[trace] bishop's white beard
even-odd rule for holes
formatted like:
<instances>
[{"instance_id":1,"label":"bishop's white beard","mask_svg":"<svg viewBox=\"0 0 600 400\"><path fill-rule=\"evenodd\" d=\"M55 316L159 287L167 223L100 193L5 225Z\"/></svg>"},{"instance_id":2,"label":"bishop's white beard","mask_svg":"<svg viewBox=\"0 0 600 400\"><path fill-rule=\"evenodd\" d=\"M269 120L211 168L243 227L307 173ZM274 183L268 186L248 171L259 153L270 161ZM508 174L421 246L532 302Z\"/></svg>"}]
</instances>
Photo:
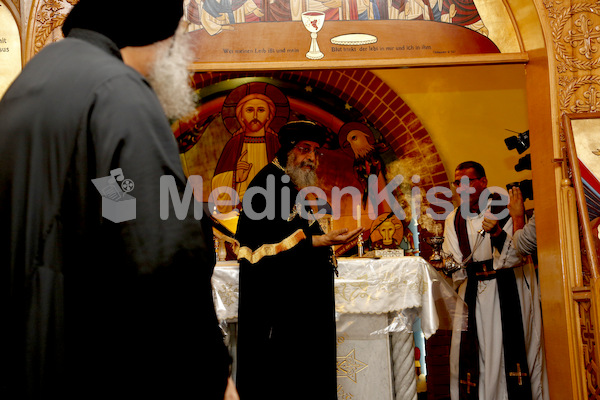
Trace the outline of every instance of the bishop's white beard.
<instances>
[{"instance_id":1,"label":"bishop's white beard","mask_svg":"<svg viewBox=\"0 0 600 400\"><path fill-rule=\"evenodd\" d=\"M163 108L166 115L169 119L178 119L192 114L196 109L196 96L190 84L188 66L194 57L191 40L188 36L178 32L173 39L161 43L150 71L148 79L158 98Z\"/></svg>"},{"instance_id":2,"label":"bishop's white beard","mask_svg":"<svg viewBox=\"0 0 600 400\"><path fill-rule=\"evenodd\" d=\"M317 164L307 160L303 161L298 165L296 163L296 158L295 153L291 152L288 154L288 158L286 166L286 174L290 176L291 182L299 189L301 189L312 186L316 186L318 180L316 172ZM305 166L310 166L313 168L307 171L301 168Z\"/></svg>"}]
</instances>

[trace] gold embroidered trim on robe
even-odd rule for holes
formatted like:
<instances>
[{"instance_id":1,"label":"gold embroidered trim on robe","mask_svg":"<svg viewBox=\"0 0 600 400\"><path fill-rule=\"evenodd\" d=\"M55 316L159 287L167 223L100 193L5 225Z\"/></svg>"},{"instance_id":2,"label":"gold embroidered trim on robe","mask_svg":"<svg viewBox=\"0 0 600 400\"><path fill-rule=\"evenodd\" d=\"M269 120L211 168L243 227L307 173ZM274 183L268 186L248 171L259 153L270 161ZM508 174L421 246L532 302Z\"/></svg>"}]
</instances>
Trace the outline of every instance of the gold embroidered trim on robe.
<instances>
[{"instance_id":1,"label":"gold embroidered trim on robe","mask_svg":"<svg viewBox=\"0 0 600 400\"><path fill-rule=\"evenodd\" d=\"M276 167L285 172L285 168L280 164L278 159L276 158L274 158L272 162Z\"/></svg>"},{"instance_id":2,"label":"gold embroidered trim on robe","mask_svg":"<svg viewBox=\"0 0 600 400\"><path fill-rule=\"evenodd\" d=\"M238 257L238 260L243 258L247 259L250 263L254 264L261 260L263 257L268 256L276 255L297 245L302 240L307 238L302 229L299 229L279 243L269 244L265 244L261 246L253 252L250 248L246 246L234 249Z\"/></svg>"}]
</instances>

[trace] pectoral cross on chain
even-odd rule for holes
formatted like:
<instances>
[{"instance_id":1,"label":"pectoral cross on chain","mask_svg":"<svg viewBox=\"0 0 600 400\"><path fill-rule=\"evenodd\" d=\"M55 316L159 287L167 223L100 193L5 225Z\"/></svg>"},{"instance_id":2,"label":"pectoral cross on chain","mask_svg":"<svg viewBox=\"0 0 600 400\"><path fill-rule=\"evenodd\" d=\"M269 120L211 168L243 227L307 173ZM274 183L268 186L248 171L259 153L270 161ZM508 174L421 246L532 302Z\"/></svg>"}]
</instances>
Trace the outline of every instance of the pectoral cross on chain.
<instances>
[{"instance_id":1,"label":"pectoral cross on chain","mask_svg":"<svg viewBox=\"0 0 600 400\"><path fill-rule=\"evenodd\" d=\"M477 385L476 383L472 382L471 381L471 373L467 373L467 380L460 380L459 383L465 385L467 385L467 393L470 394L471 387L476 387Z\"/></svg>"},{"instance_id":2,"label":"pectoral cross on chain","mask_svg":"<svg viewBox=\"0 0 600 400\"><path fill-rule=\"evenodd\" d=\"M520 363L517 363L516 365L517 371L515 372L511 372L510 371L509 376L514 377L518 377L518 385L521 386L523 385L523 380L522 378L527 376L528 374L521 371L521 368Z\"/></svg>"}]
</instances>

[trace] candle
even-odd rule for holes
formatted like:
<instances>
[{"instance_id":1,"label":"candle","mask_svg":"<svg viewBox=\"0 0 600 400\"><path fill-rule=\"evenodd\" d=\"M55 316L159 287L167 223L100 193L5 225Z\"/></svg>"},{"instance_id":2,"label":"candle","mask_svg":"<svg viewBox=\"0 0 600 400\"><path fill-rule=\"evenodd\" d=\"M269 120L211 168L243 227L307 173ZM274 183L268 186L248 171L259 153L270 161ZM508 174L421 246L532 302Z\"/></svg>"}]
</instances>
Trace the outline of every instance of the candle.
<instances>
[{"instance_id":1,"label":"candle","mask_svg":"<svg viewBox=\"0 0 600 400\"><path fill-rule=\"evenodd\" d=\"M357 228L361 228L361 209L360 204L357 204L356 207L357 224Z\"/></svg>"}]
</instances>

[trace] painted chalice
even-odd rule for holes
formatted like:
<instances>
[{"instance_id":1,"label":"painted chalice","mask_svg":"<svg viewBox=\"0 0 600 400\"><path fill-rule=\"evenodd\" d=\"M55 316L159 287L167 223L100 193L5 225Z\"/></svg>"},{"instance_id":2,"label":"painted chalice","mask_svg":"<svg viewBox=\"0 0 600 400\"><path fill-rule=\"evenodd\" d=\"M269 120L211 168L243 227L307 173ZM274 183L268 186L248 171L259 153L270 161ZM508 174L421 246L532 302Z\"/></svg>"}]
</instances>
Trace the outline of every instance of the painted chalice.
<instances>
[{"instance_id":1,"label":"painted chalice","mask_svg":"<svg viewBox=\"0 0 600 400\"><path fill-rule=\"evenodd\" d=\"M302 21L305 27L311 34L311 42L309 51L306 53L306 57L313 60L317 60L323 58L324 54L320 50L317 41L317 34L322 28L324 24L325 19L325 15L323 12L315 11L308 11L302 13Z\"/></svg>"}]
</instances>

